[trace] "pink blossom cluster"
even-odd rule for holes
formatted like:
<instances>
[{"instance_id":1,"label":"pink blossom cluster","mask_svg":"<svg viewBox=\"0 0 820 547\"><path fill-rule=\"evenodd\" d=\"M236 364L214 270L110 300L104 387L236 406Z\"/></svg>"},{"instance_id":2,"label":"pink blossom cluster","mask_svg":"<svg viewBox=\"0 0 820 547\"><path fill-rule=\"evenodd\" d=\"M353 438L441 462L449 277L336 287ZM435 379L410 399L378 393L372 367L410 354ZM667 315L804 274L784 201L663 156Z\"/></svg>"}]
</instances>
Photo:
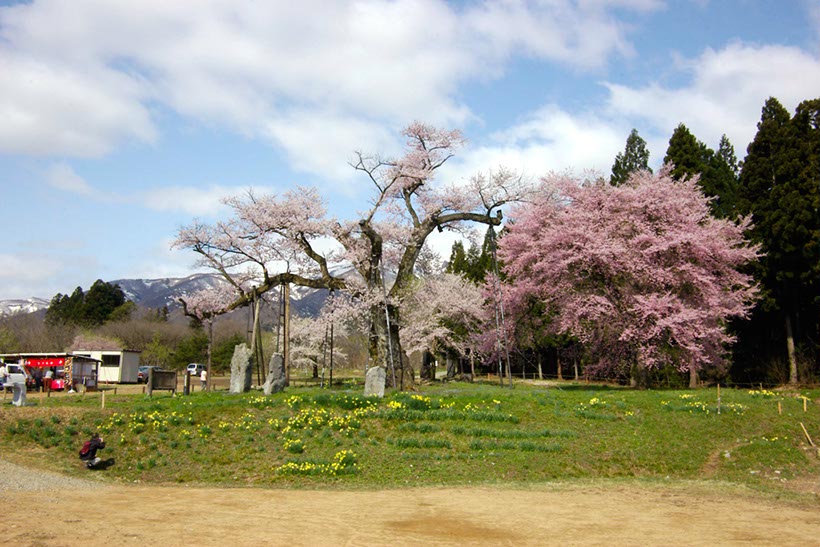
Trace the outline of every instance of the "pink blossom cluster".
<instances>
[{"instance_id":1,"label":"pink blossom cluster","mask_svg":"<svg viewBox=\"0 0 820 547\"><path fill-rule=\"evenodd\" d=\"M517 208L507 233L500 241L499 254L508 278L505 288L505 303L513 319L527 313L533 300L543 302L548 323L553 332L574 335L592 352L598 370L606 372L634 364L649 368L670 364L684 371L720 364L727 344L734 340L725 330L728 318L745 316L758 292L750 277L741 268L758 257L758 248L743 239L750 219L724 220L710 217L707 200L698 189L696 177L677 182L670 175L670 165L655 173L637 172L620 188L597 182L583 184L569 176L552 176L543 180L542 197Z\"/></svg>"}]
</instances>

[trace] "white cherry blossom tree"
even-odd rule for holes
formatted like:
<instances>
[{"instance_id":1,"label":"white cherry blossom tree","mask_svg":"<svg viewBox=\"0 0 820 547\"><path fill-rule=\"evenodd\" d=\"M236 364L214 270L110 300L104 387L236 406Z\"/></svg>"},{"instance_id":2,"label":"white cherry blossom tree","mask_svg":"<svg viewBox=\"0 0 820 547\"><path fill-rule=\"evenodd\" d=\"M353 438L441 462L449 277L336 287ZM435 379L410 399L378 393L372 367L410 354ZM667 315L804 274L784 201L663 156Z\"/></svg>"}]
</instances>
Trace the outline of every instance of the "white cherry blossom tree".
<instances>
[{"instance_id":1,"label":"white cherry blossom tree","mask_svg":"<svg viewBox=\"0 0 820 547\"><path fill-rule=\"evenodd\" d=\"M525 189L519 176L503 168L488 174L477 175L464 183L436 181L436 174L464 142L460 131L446 131L416 122L405 128L406 149L402 158L389 159L357 153L352 165L372 187L367 207L355 219L341 220L328 215L324 200L315 188L298 187L281 195L256 195L252 192L225 200L233 214L228 220L211 224L195 223L178 231L174 247L189 249L200 255L200 264L219 272L238 292L226 311L247 305L257 296L283 283L347 292L368 307L370 322L370 361L388 369L388 383L406 385L413 380L405 369L406 360L399 335L400 315L398 303L412 283L416 263L428 236L435 230L459 230L465 223L500 224L502 205L521 198ZM359 279L342 278L330 272L333 264L350 263L359 274ZM321 252L317 243L331 238L339 245L335 250ZM386 271L396 275L392 285L385 280ZM245 283L248 277L255 277L256 283L250 287Z\"/></svg>"}]
</instances>

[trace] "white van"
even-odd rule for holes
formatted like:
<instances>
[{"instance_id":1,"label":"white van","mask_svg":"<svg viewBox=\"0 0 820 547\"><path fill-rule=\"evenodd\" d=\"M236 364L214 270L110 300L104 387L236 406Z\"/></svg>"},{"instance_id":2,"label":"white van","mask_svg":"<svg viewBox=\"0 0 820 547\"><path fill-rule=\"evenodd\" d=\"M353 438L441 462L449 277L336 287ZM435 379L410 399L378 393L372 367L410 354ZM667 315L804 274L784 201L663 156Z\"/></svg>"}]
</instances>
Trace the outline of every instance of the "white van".
<instances>
[{"instance_id":1,"label":"white van","mask_svg":"<svg viewBox=\"0 0 820 547\"><path fill-rule=\"evenodd\" d=\"M0 377L0 385L2 385L4 389L11 389L14 383L30 384L31 377L24 366L12 363L0 365L1 366L5 366L6 372L4 377Z\"/></svg>"},{"instance_id":2,"label":"white van","mask_svg":"<svg viewBox=\"0 0 820 547\"><path fill-rule=\"evenodd\" d=\"M190 363L187 367L187 372L193 376L199 376L203 370L204 370L208 367L206 365L197 363Z\"/></svg>"}]
</instances>

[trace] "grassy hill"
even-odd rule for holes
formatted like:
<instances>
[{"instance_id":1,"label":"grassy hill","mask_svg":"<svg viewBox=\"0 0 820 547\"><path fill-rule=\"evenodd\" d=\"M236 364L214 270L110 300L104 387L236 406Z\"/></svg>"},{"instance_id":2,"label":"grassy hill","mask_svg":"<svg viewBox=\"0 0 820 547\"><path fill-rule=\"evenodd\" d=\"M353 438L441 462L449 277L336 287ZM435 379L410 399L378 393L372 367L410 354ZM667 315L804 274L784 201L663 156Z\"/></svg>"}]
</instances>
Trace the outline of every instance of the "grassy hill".
<instances>
[{"instance_id":1,"label":"grassy hill","mask_svg":"<svg viewBox=\"0 0 820 547\"><path fill-rule=\"evenodd\" d=\"M98 430L108 444L100 456L114 460L100 475L111 481L231 486L376 488L430 485L514 485L574 479L635 478L654 481L707 480L726 481L768 491L817 497L820 466L816 449L810 448L801 427L801 421L816 441L820 441L818 391L721 390L720 406L716 389L676 391L641 391L589 384L518 385L512 390L492 384L451 384L425 386L415 393L392 393L380 400L362 398L360 385L326 390L293 387L285 393L267 397L258 394L197 393L191 396L107 394L103 410L99 394L30 399L32 406L18 408L7 405L0 414L0 440L5 458L75 474L87 474L76 456L83 439Z\"/></svg>"}]
</instances>

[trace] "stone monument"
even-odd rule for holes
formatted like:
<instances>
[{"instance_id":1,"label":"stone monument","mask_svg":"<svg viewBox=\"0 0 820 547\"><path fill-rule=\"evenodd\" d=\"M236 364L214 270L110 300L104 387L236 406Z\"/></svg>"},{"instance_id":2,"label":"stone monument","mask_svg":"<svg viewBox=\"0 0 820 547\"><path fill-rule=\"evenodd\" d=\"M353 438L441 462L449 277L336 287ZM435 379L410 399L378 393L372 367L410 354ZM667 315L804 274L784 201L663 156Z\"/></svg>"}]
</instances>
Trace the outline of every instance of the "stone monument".
<instances>
[{"instance_id":1,"label":"stone monument","mask_svg":"<svg viewBox=\"0 0 820 547\"><path fill-rule=\"evenodd\" d=\"M16 406L26 406L26 392L27 394L26 384L23 382L14 382L12 386L13 396L12 404Z\"/></svg>"},{"instance_id":2,"label":"stone monument","mask_svg":"<svg viewBox=\"0 0 820 547\"><path fill-rule=\"evenodd\" d=\"M380 398L384 397L386 374L384 369L378 366L375 366L367 371L364 392L364 397L372 396L376 396Z\"/></svg>"},{"instance_id":3,"label":"stone monument","mask_svg":"<svg viewBox=\"0 0 820 547\"><path fill-rule=\"evenodd\" d=\"M247 344L243 343L236 346L234 352L231 362L231 372L229 393L242 393L247 392L251 389L252 380L251 351Z\"/></svg>"},{"instance_id":4,"label":"stone monument","mask_svg":"<svg viewBox=\"0 0 820 547\"><path fill-rule=\"evenodd\" d=\"M285 369L283 355L279 353L275 353L271 358L269 364L267 377L263 387L263 391L265 395L269 395L273 393L277 393L284 390L286 381Z\"/></svg>"}]
</instances>

